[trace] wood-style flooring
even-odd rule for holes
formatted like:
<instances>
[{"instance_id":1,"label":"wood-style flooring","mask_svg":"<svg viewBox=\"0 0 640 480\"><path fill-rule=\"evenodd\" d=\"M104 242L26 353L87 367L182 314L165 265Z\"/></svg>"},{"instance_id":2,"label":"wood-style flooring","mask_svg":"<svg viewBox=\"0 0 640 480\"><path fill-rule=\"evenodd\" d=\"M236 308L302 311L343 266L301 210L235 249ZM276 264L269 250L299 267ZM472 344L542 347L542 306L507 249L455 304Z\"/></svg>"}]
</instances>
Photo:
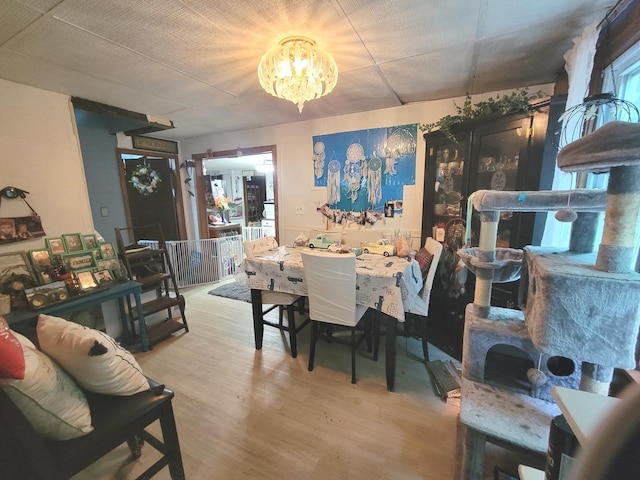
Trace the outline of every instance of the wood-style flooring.
<instances>
[{"instance_id":1,"label":"wood-style flooring","mask_svg":"<svg viewBox=\"0 0 640 480\"><path fill-rule=\"evenodd\" d=\"M456 468L456 443L458 407L447 404L435 396L425 365L419 340L398 337L396 392L387 392L384 371L384 343L378 362L373 362L363 344L357 360L357 385L350 384L349 348L342 344L318 342L314 372L308 372L308 327L300 333L298 358L290 357L287 340L275 328L265 327L263 350L255 351L250 304L209 295L210 285L183 290L190 333L179 333L155 346L151 351L135 354L146 375L164 383L176 393L173 403L186 476L188 480L267 479L310 479L314 480L363 479L425 479L434 480L453 479ZM116 479L133 479L157 458L156 450L145 444L141 459L130 461L128 448L124 444L73 479L77 480ZM447 355L431 347L431 359L445 359ZM166 468L154 478L170 479ZM159 435L158 425L150 429Z\"/></svg>"}]
</instances>

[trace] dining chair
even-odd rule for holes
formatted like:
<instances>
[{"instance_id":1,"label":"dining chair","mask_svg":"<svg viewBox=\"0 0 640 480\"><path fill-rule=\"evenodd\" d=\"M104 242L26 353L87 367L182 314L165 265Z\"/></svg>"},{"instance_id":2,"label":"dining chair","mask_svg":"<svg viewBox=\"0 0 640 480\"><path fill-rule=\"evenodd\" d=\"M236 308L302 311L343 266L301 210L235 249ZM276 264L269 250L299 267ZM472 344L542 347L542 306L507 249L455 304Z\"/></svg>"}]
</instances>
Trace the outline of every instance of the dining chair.
<instances>
[{"instance_id":1,"label":"dining chair","mask_svg":"<svg viewBox=\"0 0 640 480\"><path fill-rule=\"evenodd\" d=\"M329 328L327 333L321 333L319 327L321 323L330 326L336 325L350 328L351 365L352 373L351 383L356 384L356 350L363 340L370 339L371 329L371 321L365 328L361 335L356 335L357 327L369 307L356 304L356 262L355 255L324 252L314 252L310 251L301 253L304 272L304 279L308 294L309 314L312 324L308 370L312 371L314 367L316 344L319 338L324 338L331 342L346 343L331 334L333 328Z\"/></svg>"},{"instance_id":2,"label":"dining chair","mask_svg":"<svg viewBox=\"0 0 640 480\"><path fill-rule=\"evenodd\" d=\"M298 301L300 305L300 312L302 313L304 309L304 297L289 293L266 290L261 290L262 305L268 305L268 307L262 310L262 324L274 327L289 334L291 354L293 358L297 358L297 333L309 323L309 319L304 320L302 324L297 327L295 322L294 305ZM259 255L263 255L271 253L278 248L278 244L275 238L271 236L249 241L243 241L243 247L245 256L249 258ZM279 320L277 324L265 318L266 314L275 309L279 308ZM284 324L284 311L285 307L287 311L287 325Z\"/></svg>"},{"instance_id":3,"label":"dining chair","mask_svg":"<svg viewBox=\"0 0 640 480\"><path fill-rule=\"evenodd\" d=\"M425 362L429 361L428 345L427 322L429 310L430 296L436 271L437 269L443 248L442 244L431 237L427 237L424 245L416 254L415 260L419 263L423 276L423 286L413 304L409 309L405 310L405 321L404 330L405 336L414 336L421 339Z\"/></svg>"}]
</instances>

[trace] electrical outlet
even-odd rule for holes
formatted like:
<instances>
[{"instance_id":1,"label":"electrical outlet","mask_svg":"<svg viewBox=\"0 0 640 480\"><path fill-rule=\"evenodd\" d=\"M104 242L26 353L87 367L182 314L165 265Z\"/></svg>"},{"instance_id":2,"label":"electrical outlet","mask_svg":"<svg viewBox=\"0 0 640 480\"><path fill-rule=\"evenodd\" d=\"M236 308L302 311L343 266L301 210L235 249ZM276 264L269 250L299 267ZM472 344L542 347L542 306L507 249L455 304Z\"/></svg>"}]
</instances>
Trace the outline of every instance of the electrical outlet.
<instances>
[{"instance_id":1,"label":"electrical outlet","mask_svg":"<svg viewBox=\"0 0 640 480\"><path fill-rule=\"evenodd\" d=\"M304 206L296 206L296 210L295 211L296 215L303 215L304 213Z\"/></svg>"}]
</instances>

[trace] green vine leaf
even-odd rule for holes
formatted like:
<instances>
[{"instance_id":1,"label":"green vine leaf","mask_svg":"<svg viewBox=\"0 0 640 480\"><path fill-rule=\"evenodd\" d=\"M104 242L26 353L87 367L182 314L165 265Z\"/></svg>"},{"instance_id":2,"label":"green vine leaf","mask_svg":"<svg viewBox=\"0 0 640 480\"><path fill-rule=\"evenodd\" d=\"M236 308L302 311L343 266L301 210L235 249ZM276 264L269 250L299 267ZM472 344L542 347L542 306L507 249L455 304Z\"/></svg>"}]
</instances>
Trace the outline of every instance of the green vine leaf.
<instances>
[{"instance_id":1,"label":"green vine leaf","mask_svg":"<svg viewBox=\"0 0 640 480\"><path fill-rule=\"evenodd\" d=\"M457 115L447 115L435 122L420 124L418 126L423 133L428 133L434 131L441 131L450 141L457 142L452 130L455 125L461 124L468 120L481 118L496 115L506 115L519 112L526 112L529 108L529 101L543 97L544 93L539 91L530 95L528 91L525 87L524 89L518 89L510 94L506 94L500 97L489 97L488 99L472 104L470 95L467 95L461 107L454 102Z\"/></svg>"}]
</instances>

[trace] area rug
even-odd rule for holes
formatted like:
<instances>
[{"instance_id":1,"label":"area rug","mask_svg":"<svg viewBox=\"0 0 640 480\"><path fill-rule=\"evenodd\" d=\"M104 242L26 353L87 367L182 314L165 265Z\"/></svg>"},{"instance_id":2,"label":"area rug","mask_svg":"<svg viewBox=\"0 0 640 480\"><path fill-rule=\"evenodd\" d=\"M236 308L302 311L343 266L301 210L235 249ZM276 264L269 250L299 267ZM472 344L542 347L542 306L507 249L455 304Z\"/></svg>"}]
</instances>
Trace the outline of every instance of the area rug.
<instances>
[{"instance_id":1,"label":"area rug","mask_svg":"<svg viewBox=\"0 0 640 480\"><path fill-rule=\"evenodd\" d=\"M243 301L251 304L251 291L249 287L238 283L236 281L221 285L207 292L212 295L227 298Z\"/></svg>"}]
</instances>

